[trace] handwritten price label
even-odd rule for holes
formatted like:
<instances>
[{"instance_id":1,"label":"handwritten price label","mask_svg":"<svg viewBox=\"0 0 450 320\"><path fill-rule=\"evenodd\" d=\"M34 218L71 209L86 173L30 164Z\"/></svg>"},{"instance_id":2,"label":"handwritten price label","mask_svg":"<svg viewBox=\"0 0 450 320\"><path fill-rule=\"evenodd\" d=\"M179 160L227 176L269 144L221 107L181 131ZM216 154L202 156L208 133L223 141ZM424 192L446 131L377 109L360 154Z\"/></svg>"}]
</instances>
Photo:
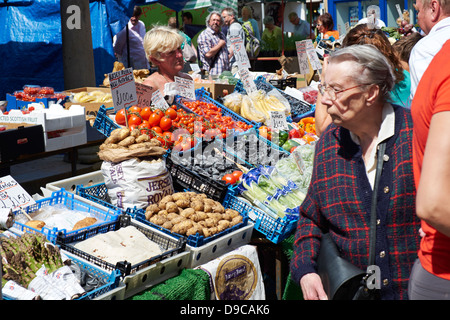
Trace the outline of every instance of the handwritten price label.
<instances>
[{"instance_id":1,"label":"handwritten price label","mask_svg":"<svg viewBox=\"0 0 450 320\"><path fill-rule=\"evenodd\" d=\"M152 102L156 108L163 110L161 111L166 111L169 107L168 103L167 102L164 98L162 94L159 90L156 90L152 95Z\"/></svg>"},{"instance_id":2,"label":"handwritten price label","mask_svg":"<svg viewBox=\"0 0 450 320\"><path fill-rule=\"evenodd\" d=\"M114 107L115 111L137 104L137 98L136 87L133 74L133 68L128 68L115 72L109 73L108 76L110 81L110 85L113 99Z\"/></svg>"},{"instance_id":3,"label":"handwritten price label","mask_svg":"<svg viewBox=\"0 0 450 320\"><path fill-rule=\"evenodd\" d=\"M273 130L287 130L288 128L288 126L285 113L284 112L276 111L270 111L270 116L271 126Z\"/></svg>"},{"instance_id":4,"label":"handwritten price label","mask_svg":"<svg viewBox=\"0 0 450 320\"><path fill-rule=\"evenodd\" d=\"M5 176L0 179L0 208L6 208L15 209L21 207L25 207L36 203L34 200L11 176Z\"/></svg>"},{"instance_id":5,"label":"handwritten price label","mask_svg":"<svg viewBox=\"0 0 450 320\"><path fill-rule=\"evenodd\" d=\"M193 100L195 100L196 99L195 94L195 88L194 81L192 80L179 77L175 76L175 81L177 85L179 91L179 95L186 98Z\"/></svg>"},{"instance_id":6,"label":"handwritten price label","mask_svg":"<svg viewBox=\"0 0 450 320\"><path fill-rule=\"evenodd\" d=\"M135 83L136 87L136 91L138 100L138 105L142 108L147 107L151 107L152 99L152 95L153 87L139 83Z\"/></svg>"}]
</instances>

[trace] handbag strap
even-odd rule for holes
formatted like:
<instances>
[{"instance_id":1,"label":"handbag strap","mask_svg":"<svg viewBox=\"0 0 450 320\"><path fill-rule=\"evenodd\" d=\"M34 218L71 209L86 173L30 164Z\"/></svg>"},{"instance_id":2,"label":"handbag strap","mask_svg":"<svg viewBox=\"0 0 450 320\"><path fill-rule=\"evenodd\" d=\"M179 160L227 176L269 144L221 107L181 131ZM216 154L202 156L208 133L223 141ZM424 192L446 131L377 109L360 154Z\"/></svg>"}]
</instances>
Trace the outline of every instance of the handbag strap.
<instances>
[{"instance_id":1,"label":"handbag strap","mask_svg":"<svg viewBox=\"0 0 450 320\"><path fill-rule=\"evenodd\" d=\"M369 266L375 264L375 258L376 236L376 231L377 209L377 198L379 182L383 165L383 161L384 161L383 157L385 152L386 147L386 143L382 141L382 143L378 145L377 164L376 169L376 173L373 191L372 197L371 210L370 230L369 239Z\"/></svg>"}]
</instances>

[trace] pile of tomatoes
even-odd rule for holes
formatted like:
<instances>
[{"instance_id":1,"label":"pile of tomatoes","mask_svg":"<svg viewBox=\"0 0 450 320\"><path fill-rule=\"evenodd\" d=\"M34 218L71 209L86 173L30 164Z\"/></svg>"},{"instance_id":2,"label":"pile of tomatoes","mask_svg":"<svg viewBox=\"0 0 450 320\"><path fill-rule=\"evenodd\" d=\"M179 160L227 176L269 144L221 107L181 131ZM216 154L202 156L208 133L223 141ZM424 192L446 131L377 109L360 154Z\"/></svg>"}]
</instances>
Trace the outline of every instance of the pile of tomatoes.
<instances>
[{"instance_id":1,"label":"pile of tomatoes","mask_svg":"<svg viewBox=\"0 0 450 320\"><path fill-rule=\"evenodd\" d=\"M253 126L242 121L234 120L231 116L227 116L223 115L222 109L213 103L210 103L206 101L198 100L193 101L184 101L183 105L191 110L195 113L201 116L205 119L215 124L217 128L222 128L225 130L233 130L240 132L246 131L253 127Z\"/></svg>"}]
</instances>

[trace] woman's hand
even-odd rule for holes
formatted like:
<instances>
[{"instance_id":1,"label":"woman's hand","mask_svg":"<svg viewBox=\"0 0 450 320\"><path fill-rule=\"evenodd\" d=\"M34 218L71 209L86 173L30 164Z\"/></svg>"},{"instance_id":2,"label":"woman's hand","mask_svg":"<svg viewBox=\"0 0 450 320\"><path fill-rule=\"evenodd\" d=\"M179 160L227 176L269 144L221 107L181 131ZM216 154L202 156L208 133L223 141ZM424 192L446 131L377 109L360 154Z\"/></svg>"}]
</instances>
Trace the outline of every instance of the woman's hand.
<instances>
[{"instance_id":1,"label":"woman's hand","mask_svg":"<svg viewBox=\"0 0 450 320\"><path fill-rule=\"evenodd\" d=\"M300 281L300 285L302 290L304 299L307 300L329 300L323 288L323 285L321 281L320 276L316 273L310 273L303 276Z\"/></svg>"}]
</instances>

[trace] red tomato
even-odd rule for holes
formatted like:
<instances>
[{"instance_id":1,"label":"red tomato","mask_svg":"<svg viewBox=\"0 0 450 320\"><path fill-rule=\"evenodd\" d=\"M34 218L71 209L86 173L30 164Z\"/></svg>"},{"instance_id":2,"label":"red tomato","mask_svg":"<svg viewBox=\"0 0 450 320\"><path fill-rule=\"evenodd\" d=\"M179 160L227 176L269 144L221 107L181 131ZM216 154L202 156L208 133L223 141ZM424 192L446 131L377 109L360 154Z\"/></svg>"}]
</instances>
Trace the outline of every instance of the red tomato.
<instances>
[{"instance_id":1,"label":"red tomato","mask_svg":"<svg viewBox=\"0 0 450 320\"><path fill-rule=\"evenodd\" d=\"M138 116L133 114L129 117L128 122L128 126L130 127L134 125L134 126L138 126L142 123L142 119Z\"/></svg>"},{"instance_id":2,"label":"red tomato","mask_svg":"<svg viewBox=\"0 0 450 320\"><path fill-rule=\"evenodd\" d=\"M222 180L226 182L226 184L233 184L237 181L236 177L235 177L231 174L227 174L222 177Z\"/></svg>"},{"instance_id":3,"label":"red tomato","mask_svg":"<svg viewBox=\"0 0 450 320\"><path fill-rule=\"evenodd\" d=\"M177 118L177 114L178 115L176 110L171 107L170 107L166 110L165 114L167 117L168 115L171 120L175 120Z\"/></svg>"},{"instance_id":4,"label":"red tomato","mask_svg":"<svg viewBox=\"0 0 450 320\"><path fill-rule=\"evenodd\" d=\"M236 179L237 182L243 174L243 172L238 170L235 170L237 171L234 171L231 173Z\"/></svg>"},{"instance_id":5,"label":"red tomato","mask_svg":"<svg viewBox=\"0 0 450 320\"><path fill-rule=\"evenodd\" d=\"M157 134L162 135L163 131L162 130L159 126L154 126L150 129L153 131Z\"/></svg>"},{"instance_id":6,"label":"red tomato","mask_svg":"<svg viewBox=\"0 0 450 320\"><path fill-rule=\"evenodd\" d=\"M159 126L161 118L160 115L154 112L149 116L148 121L151 127L158 126Z\"/></svg>"},{"instance_id":7,"label":"red tomato","mask_svg":"<svg viewBox=\"0 0 450 320\"><path fill-rule=\"evenodd\" d=\"M172 121L170 117L169 116L165 116L161 118L159 125L163 131L169 131L172 126Z\"/></svg>"},{"instance_id":8,"label":"red tomato","mask_svg":"<svg viewBox=\"0 0 450 320\"><path fill-rule=\"evenodd\" d=\"M141 134L146 134L151 135L149 131L150 131L150 127L148 123L148 122L145 121L141 123L138 127L139 131L140 129Z\"/></svg>"},{"instance_id":9,"label":"red tomato","mask_svg":"<svg viewBox=\"0 0 450 320\"><path fill-rule=\"evenodd\" d=\"M125 111L124 109L120 109L116 114L115 117L115 122L120 125L124 125L126 124L125 115Z\"/></svg>"},{"instance_id":10,"label":"red tomato","mask_svg":"<svg viewBox=\"0 0 450 320\"><path fill-rule=\"evenodd\" d=\"M140 113L141 109L141 108L135 105L133 106L131 106L128 110L129 113Z\"/></svg>"},{"instance_id":11,"label":"red tomato","mask_svg":"<svg viewBox=\"0 0 450 320\"><path fill-rule=\"evenodd\" d=\"M147 122L150 116L153 112L150 107L144 107L140 112L140 114L143 120L147 120Z\"/></svg>"}]
</instances>

